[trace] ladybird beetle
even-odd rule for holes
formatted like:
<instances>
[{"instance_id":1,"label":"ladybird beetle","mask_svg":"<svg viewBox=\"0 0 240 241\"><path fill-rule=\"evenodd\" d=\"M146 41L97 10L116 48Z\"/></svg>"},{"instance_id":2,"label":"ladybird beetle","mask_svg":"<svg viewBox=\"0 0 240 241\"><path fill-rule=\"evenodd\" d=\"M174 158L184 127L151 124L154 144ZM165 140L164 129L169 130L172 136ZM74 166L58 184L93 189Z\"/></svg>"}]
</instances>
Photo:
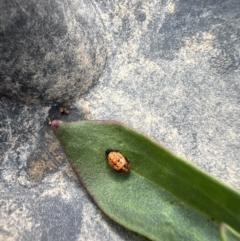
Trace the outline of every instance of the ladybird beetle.
<instances>
[{"instance_id":1,"label":"ladybird beetle","mask_svg":"<svg viewBox=\"0 0 240 241\"><path fill-rule=\"evenodd\" d=\"M109 165L115 170L118 172L123 173L129 172L131 167L129 160L117 150L109 149L108 148L105 152L106 157Z\"/></svg>"}]
</instances>

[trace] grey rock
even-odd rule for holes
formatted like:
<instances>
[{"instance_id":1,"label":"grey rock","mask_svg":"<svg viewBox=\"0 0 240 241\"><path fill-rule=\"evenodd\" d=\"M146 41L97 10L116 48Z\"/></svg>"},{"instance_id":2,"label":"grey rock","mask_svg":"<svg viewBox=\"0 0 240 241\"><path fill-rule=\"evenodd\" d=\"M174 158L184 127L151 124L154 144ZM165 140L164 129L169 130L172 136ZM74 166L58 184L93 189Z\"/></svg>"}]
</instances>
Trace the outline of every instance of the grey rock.
<instances>
[{"instance_id":1,"label":"grey rock","mask_svg":"<svg viewBox=\"0 0 240 241\"><path fill-rule=\"evenodd\" d=\"M15 3L3 0L0 1L1 16L0 34L1 38L0 83L0 94L23 101L26 103L45 104L51 104L60 103L69 99L74 99L85 92L96 83L105 66L107 55L107 45L104 39L104 28L99 15L94 7L90 2L82 1L32 1L22 0Z\"/></svg>"},{"instance_id":2,"label":"grey rock","mask_svg":"<svg viewBox=\"0 0 240 241\"><path fill-rule=\"evenodd\" d=\"M119 1L20 1L16 3L0 0L1 15L0 28L1 32L0 87L0 240L146 240L146 239L120 226L106 217L94 204L74 175L57 141L50 130L46 117L62 119L68 121L87 119L115 119L146 133L175 152L240 191L240 86L239 82L240 70L240 6L238 0L222 1L141 1L137 0ZM64 106L70 109L70 115L59 113L62 101ZM73 99L72 104L65 102Z\"/></svg>"}]
</instances>

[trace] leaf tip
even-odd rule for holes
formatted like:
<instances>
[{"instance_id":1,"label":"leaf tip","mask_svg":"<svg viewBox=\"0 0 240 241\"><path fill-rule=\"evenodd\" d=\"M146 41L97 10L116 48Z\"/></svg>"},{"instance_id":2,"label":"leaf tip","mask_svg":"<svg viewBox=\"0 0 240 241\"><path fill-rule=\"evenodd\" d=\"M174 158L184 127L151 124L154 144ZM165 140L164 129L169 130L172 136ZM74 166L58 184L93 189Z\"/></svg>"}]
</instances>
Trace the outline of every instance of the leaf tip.
<instances>
[{"instance_id":1,"label":"leaf tip","mask_svg":"<svg viewBox=\"0 0 240 241\"><path fill-rule=\"evenodd\" d=\"M60 125L61 121L59 120L53 120L51 123L51 127L54 132Z\"/></svg>"}]
</instances>

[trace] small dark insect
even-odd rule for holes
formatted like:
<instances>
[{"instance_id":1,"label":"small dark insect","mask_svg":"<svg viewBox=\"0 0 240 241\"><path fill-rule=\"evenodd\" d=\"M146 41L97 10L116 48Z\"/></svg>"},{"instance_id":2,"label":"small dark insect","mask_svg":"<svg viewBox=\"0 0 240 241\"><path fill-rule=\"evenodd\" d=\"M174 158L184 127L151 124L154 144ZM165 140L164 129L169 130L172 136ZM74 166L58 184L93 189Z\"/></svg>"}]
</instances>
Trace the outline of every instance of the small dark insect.
<instances>
[{"instance_id":1,"label":"small dark insect","mask_svg":"<svg viewBox=\"0 0 240 241\"><path fill-rule=\"evenodd\" d=\"M115 170L118 172L123 173L129 172L131 167L129 160L122 154L117 150L109 149L108 148L105 152L106 157L109 165Z\"/></svg>"},{"instance_id":2,"label":"small dark insect","mask_svg":"<svg viewBox=\"0 0 240 241\"><path fill-rule=\"evenodd\" d=\"M69 115L70 112L68 108L66 107L61 107L59 110L60 113L64 114Z\"/></svg>"},{"instance_id":3,"label":"small dark insect","mask_svg":"<svg viewBox=\"0 0 240 241\"><path fill-rule=\"evenodd\" d=\"M72 100L70 99L68 100L63 103L62 104L60 108L59 107L59 112L63 114L69 115L70 111L69 108L70 110L70 106L72 102Z\"/></svg>"}]
</instances>

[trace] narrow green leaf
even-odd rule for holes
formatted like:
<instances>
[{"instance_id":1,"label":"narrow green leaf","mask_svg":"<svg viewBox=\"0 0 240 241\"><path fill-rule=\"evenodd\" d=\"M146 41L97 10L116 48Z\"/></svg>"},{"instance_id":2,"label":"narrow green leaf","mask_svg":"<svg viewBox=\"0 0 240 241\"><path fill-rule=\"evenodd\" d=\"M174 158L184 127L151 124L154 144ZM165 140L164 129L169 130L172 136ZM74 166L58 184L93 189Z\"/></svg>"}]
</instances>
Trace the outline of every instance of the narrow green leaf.
<instances>
[{"instance_id":1,"label":"narrow green leaf","mask_svg":"<svg viewBox=\"0 0 240 241\"><path fill-rule=\"evenodd\" d=\"M222 241L240 241L240 233L239 233L235 230L226 224L224 223L223 222L220 226L220 230Z\"/></svg>"},{"instance_id":2,"label":"narrow green leaf","mask_svg":"<svg viewBox=\"0 0 240 241\"><path fill-rule=\"evenodd\" d=\"M220 240L217 223L224 222L239 231L240 227L240 193L209 175L188 162L175 155L147 137L132 129L115 122L99 121L84 121L72 123L66 123L55 120L52 124L52 129L62 145L77 175L97 204L107 215L124 226L141 234L153 240ZM132 168L129 173L121 174L112 169L108 164L105 157L105 150L110 148L118 150L130 160Z\"/></svg>"}]
</instances>

